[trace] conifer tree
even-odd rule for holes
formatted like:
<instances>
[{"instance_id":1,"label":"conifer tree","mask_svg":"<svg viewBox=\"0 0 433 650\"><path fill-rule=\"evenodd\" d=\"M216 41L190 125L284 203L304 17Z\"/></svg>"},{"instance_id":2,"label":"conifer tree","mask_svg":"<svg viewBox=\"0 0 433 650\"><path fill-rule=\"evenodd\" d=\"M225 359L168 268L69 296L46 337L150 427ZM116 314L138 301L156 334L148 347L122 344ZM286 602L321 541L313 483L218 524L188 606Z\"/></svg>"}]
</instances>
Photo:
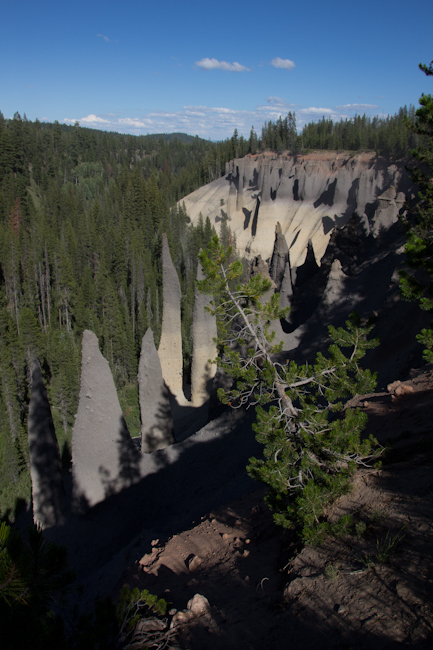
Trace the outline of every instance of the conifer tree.
<instances>
[{"instance_id":1,"label":"conifer tree","mask_svg":"<svg viewBox=\"0 0 433 650\"><path fill-rule=\"evenodd\" d=\"M408 229L408 236L405 252L408 265L413 269L422 269L426 272L424 277L416 277L406 272L401 272L401 286L404 296L410 300L419 299L422 309L433 313L433 98L431 94L423 95L419 99L420 107L416 112L417 121L413 124L407 119L407 124L420 138L420 143L417 149L410 151L418 165L410 170L410 177L418 187L418 193L415 204L409 208L404 219ZM433 321L428 328L423 329L417 338L425 347L424 355L428 362L433 362ZM433 76L433 60L428 67L420 63L419 68L428 76Z\"/></svg>"},{"instance_id":2,"label":"conifer tree","mask_svg":"<svg viewBox=\"0 0 433 650\"><path fill-rule=\"evenodd\" d=\"M247 469L250 476L268 485L267 502L273 512L276 523L288 528L295 528L305 540L318 542L328 530L323 511L331 501L348 489L353 471L359 465L367 465L378 456L377 441L372 437L362 440L360 435L366 424L366 416L358 410L344 409L343 401L357 393L369 392L375 388L375 377L367 370L361 369L360 362L367 349L377 346L377 341L366 340L372 327L362 327L354 315L346 324L346 328L328 328L332 343L326 356L319 352L314 363L299 365L289 359L281 364L275 355L282 352L282 344L275 346L271 323L287 314L288 309L279 309L279 295L275 293L267 303L263 297L271 288L270 282L259 275L254 276L246 283L233 286L242 274L242 264L239 260L229 263L232 249L223 247L216 235L207 249L199 255L206 278L198 284L201 291L214 295L213 310L219 321L219 344L223 354L218 364L235 382L230 390L219 389L219 399L234 408L256 405L257 421L254 427L258 441L264 445L264 459L251 458Z\"/></svg>"}]
</instances>

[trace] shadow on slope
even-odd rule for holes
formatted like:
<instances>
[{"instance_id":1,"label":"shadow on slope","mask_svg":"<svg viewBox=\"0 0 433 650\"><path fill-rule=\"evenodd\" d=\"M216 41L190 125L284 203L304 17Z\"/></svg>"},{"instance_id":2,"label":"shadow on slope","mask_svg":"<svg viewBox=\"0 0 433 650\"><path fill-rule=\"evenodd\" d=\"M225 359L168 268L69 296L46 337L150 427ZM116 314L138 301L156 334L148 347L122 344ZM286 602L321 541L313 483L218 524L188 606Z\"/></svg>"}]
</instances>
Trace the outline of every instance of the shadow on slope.
<instances>
[{"instance_id":1,"label":"shadow on slope","mask_svg":"<svg viewBox=\"0 0 433 650\"><path fill-rule=\"evenodd\" d=\"M294 299L290 325L285 327L291 357L298 362L313 361L318 351L325 351L329 345L328 326L332 324L336 327L343 326L351 312L355 311L365 322L371 322L375 325L370 337L380 337L380 347L367 352L362 365L378 373L378 390L382 389L389 382L395 379L404 378L411 368L423 365L421 345L416 342L416 335L430 320L429 316L418 307L417 303L406 302L401 297L396 269L401 268L404 262L403 246L405 239L401 224L397 223L376 240L372 238L343 237L343 233L338 234L338 239L332 240L317 273L302 285ZM339 259L346 277L342 277L338 286L338 296L329 298L326 292L329 270L333 259ZM294 343L290 344L290 336Z\"/></svg>"},{"instance_id":2,"label":"shadow on slope","mask_svg":"<svg viewBox=\"0 0 433 650\"><path fill-rule=\"evenodd\" d=\"M249 411L245 414L228 412L185 441L143 456L143 462L147 473L133 485L116 494L110 494L110 481L107 482L107 498L80 516L74 514L64 526L54 527L46 531L47 538L67 546L71 563L81 582L90 583L93 574L101 573L87 593L90 599L98 593L110 593L118 577L114 569L104 573L103 567L109 563L139 535L134 551L140 558L150 547L150 542L153 537L165 538L185 528L212 509L252 491L257 484L247 476L245 469L249 456L261 454L261 447L255 440L251 427L254 413ZM139 472L136 458L125 457L121 447L118 455L124 472L131 476L131 472Z\"/></svg>"}]
</instances>

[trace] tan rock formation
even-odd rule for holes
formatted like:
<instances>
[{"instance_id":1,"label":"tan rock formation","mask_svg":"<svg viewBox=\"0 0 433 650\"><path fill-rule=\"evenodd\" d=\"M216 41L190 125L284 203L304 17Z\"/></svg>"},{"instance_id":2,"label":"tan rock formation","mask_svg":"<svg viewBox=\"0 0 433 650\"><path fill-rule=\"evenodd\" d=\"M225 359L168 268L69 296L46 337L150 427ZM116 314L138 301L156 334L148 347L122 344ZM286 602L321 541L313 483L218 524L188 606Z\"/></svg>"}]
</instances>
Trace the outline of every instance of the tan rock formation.
<instances>
[{"instance_id":1,"label":"tan rock formation","mask_svg":"<svg viewBox=\"0 0 433 650\"><path fill-rule=\"evenodd\" d=\"M277 222L275 230L275 239L272 257L269 268L269 274L279 290L280 290L285 273L286 265L289 259L289 253L287 243L282 231L280 223Z\"/></svg>"},{"instance_id":2,"label":"tan rock formation","mask_svg":"<svg viewBox=\"0 0 433 650\"><path fill-rule=\"evenodd\" d=\"M332 229L344 226L354 212L374 224L374 206L387 200L385 193L392 185L398 191L406 191L409 186L409 180L403 164L391 164L385 159L376 157L374 153L353 154L346 152L319 151L303 156L294 157L286 155L278 156L269 152L232 161L226 165L226 176L203 187L183 199L188 214L195 225L201 212L204 218L208 215L217 228L221 218L221 198L226 206L232 232L236 235L237 245L241 253L251 258L261 255L263 259L269 259L273 251L275 224L279 221L289 249L292 269L302 264L305 258L308 241L312 241L315 256L319 265L328 244ZM392 216L380 217L381 223L392 222L401 207L401 192L392 199Z\"/></svg>"},{"instance_id":3,"label":"tan rock formation","mask_svg":"<svg viewBox=\"0 0 433 650\"><path fill-rule=\"evenodd\" d=\"M161 364L163 378L168 388L179 402L185 402L183 391L183 368L180 303L181 299L181 291L179 279L171 258L166 234L164 234L162 252L163 274L163 312L161 336L158 352Z\"/></svg>"},{"instance_id":4,"label":"tan rock formation","mask_svg":"<svg viewBox=\"0 0 433 650\"><path fill-rule=\"evenodd\" d=\"M72 436L72 449L74 496L75 505L78 510L82 510L129 486L140 478L140 463L141 455L132 441L125 422L108 362L100 353L97 336L92 332L86 329L83 334L81 384L78 410Z\"/></svg>"},{"instance_id":5,"label":"tan rock formation","mask_svg":"<svg viewBox=\"0 0 433 650\"><path fill-rule=\"evenodd\" d=\"M28 427L29 452L32 487L33 517L35 523L47 528L64 523L65 513L65 494L62 476L60 454L49 403L39 364L34 360L32 371L32 386L29 406Z\"/></svg>"},{"instance_id":6,"label":"tan rock formation","mask_svg":"<svg viewBox=\"0 0 433 650\"><path fill-rule=\"evenodd\" d=\"M380 235L381 230L387 230L392 224L397 222L399 213L405 202L405 196L403 192L397 193L395 186L391 186L382 194L378 198L379 206L376 211L373 220L371 231L374 236Z\"/></svg>"},{"instance_id":7,"label":"tan rock formation","mask_svg":"<svg viewBox=\"0 0 433 650\"><path fill-rule=\"evenodd\" d=\"M155 346L152 330L149 328L143 338L138 373L139 397L141 420L141 451L147 453L167 447L175 442L173 432L173 422L169 396L169 392L163 378L159 356Z\"/></svg>"},{"instance_id":8,"label":"tan rock formation","mask_svg":"<svg viewBox=\"0 0 433 650\"><path fill-rule=\"evenodd\" d=\"M322 304L328 307L332 306L336 302L341 301L344 296L345 290L345 281L347 278L346 274L343 272L341 262L337 259L332 263L325 291L322 300Z\"/></svg>"},{"instance_id":9,"label":"tan rock formation","mask_svg":"<svg viewBox=\"0 0 433 650\"><path fill-rule=\"evenodd\" d=\"M211 298L204 294L200 293L196 287L195 291L192 336L193 351L191 375L191 397L193 406L199 407L209 401L211 393L212 382L216 372L217 365L209 363L209 360L217 357L217 347L213 340L217 335L216 317L206 311L206 307L210 305ZM197 281L204 279L202 267L199 261L197 272Z\"/></svg>"}]
</instances>

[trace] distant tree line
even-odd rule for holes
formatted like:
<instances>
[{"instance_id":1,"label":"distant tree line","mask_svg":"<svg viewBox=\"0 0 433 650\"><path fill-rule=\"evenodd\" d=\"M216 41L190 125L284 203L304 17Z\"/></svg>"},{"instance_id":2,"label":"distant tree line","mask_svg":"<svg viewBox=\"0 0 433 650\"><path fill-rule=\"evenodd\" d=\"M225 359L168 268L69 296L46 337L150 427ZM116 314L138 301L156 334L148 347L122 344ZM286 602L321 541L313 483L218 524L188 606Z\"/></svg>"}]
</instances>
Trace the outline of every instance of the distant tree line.
<instances>
[{"instance_id":1,"label":"distant tree line","mask_svg":"<svg viewBox=\"0 0 433 650\"><path fill-rule=\"evenodd\" d=\"M323 118L317 122L310 122L304 126L301 133L297 132L295 112L289 112L285 118L280 117L275 122L269 121L263 124L260 138L252 127L249 139L239 137L236 128L228 146L234 157L242 157L248 154L254 154L268 150L278 153L288 152L293 155L307 153L311 150L325 150L374 151L380 156L400 158L409 156L412 149L422 144L419 135L409 127L415 123L416 117L415 107L411 106L400 109L394 116L378 117L357 116L335 122L330 118Z\"/></svg>"}]
</instances>

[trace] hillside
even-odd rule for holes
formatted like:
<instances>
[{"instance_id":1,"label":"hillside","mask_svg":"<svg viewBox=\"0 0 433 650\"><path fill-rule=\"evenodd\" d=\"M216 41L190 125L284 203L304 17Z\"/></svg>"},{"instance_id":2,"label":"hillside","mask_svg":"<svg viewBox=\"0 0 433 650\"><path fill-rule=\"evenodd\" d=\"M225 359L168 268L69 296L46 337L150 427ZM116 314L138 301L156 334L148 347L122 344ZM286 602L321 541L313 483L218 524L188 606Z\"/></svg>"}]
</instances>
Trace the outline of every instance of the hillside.
<instances>
[{"instance_id":1,"label":"hillside","mask_svg":"<svg viewBox=\"0 0 433 650\"><path fill-rule=\"evenodd\" d=\"M263 502L262 490L207 513L199 522L174 537L154 539L151 547L138 546L138 560L125 570L119 582L148 589L169 598L178 614L173 617L181 624L180 647L189 650L231 650L286 649L288 643L296 650L321 647L328 648L390 649L400 647L429 648L433 637L432 474L433 451L431 429L433 386L432 369L416 373L404 384L414 391L399 398L387 392L358 397L354 403L370 416L367 433L377 436L380 443L393 445L381 470L363 470L356 476L352 493L340 499L333 508L332 517L350 514L352 523L339 539L329 540L319 548L296 545L289 532L277 528ZM196 592L208 599L209 607L196 619L185 606Z\"/></svg>"}]
</instances>

